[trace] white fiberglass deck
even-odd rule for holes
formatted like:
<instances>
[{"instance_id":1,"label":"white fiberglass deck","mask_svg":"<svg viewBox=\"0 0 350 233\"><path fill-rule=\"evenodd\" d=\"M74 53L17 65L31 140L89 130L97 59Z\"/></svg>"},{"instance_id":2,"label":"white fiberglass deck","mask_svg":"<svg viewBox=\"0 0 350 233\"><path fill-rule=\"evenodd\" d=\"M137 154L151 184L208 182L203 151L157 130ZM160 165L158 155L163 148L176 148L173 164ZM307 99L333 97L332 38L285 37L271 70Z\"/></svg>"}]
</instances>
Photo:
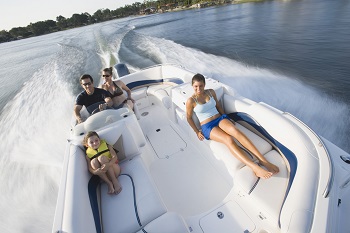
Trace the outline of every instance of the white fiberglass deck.
<instances>
[{"instance_id":1,"label":"white fiberglass deck","mask_svg":"<svg viewBox=\"0 0 350 233\"><path fill-rule=\"evenodd\" d=\"M155 159L150 166L150 172L169 211L173 211L185 216L195 215L206 211L212 208L223 200L227 195L232 187L225 181L215 169L192 145L181 138L181 132L177 132L165 121L166 117L154 106L141 110L141 114L148 111L148 115L141 117L140 122L155 154ZM164 154L162 148L167 149L171 148L172 153ZM162 142L161 146L158 141Z\"/></svg>"}]
</instances>

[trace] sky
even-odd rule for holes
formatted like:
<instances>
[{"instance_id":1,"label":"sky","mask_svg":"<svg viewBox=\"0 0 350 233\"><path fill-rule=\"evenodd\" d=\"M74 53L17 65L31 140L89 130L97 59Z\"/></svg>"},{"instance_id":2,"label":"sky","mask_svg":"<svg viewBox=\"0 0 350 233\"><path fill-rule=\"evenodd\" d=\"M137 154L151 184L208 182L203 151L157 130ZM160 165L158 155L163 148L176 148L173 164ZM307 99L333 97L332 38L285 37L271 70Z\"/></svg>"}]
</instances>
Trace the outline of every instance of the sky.
<instances>
[{"instance_id":1,"label":"sky","mask_svg":"<svg viewBox=\"0 0 350 233\"><path fill-rule=\"evenodd\" d=\"M31 23L48 20L56 20L56 16L62 15L63 17L70 18L75 13L81 14L87 12L92 14L99 9L107 8L113 10L126 5L130 5L136 2L143 2L143 0L54 0L0 0L0 30L9 30L15 27L25 27Z\"/></svg>"}]
</instances>

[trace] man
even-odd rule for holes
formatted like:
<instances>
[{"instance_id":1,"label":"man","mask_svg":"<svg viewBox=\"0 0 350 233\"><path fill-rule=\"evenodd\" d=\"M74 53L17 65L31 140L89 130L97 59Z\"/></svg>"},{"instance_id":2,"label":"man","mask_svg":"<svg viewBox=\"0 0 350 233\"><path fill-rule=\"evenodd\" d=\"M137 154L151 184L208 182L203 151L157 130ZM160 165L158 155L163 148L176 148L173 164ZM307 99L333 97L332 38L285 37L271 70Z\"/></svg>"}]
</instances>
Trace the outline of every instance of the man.
<instances>
[{"instance_id":1,"label":"man","mask_svg":"<svg viewBox=\"0 0 350 233\"><path fill-rule=\"evenodd\" d=\"M80 77L80 83L81 85L84 89L84 91L82 92L77 96L75 105L74 110L74 114L77 120L78 124L82 122L83 122L83 120L80 114L80 111L84 105L90 114L97 108L102 111L108 107L110 107L113 105L113 101L111 100L109 92L105 90L99 88L95 88L93 84L93 79L89 74L85 74Z\"/></svg>"}]
</instances>

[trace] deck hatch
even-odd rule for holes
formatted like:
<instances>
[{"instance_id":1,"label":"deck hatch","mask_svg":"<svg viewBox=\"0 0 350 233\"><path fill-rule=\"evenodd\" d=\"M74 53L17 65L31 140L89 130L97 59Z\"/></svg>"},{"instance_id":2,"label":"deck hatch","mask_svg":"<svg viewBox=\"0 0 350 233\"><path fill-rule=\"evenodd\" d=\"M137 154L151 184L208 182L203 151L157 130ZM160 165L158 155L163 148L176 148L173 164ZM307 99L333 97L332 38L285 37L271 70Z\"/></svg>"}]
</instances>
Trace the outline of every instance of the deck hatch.
<instances>
[{"instance_id":1,"label":"deck hatch","mask_svg":"<svg viewBox=\"0 0 350 233\"><path fill-rule=\"evenodd\" d=\"M164 159L168 158L176 153L184 150L187 146L186 142L177 134L171 126L167 125L159 128L154 129L147 133L147 137L155 152L160 159Z\"/></svg>"}]
</instances>

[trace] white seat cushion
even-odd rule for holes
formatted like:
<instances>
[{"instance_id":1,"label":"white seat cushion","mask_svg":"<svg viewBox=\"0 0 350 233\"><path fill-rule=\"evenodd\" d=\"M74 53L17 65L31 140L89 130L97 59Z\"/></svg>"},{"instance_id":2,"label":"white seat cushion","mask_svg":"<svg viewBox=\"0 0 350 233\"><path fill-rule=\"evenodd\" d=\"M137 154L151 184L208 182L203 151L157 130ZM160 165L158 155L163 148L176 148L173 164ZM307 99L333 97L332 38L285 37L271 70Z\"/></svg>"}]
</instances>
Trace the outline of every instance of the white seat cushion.
<instances>
[{"instance_id":1,"label":"white seat cushion","mask_svg":"<svg viewBox=\"0 0 350 233\"><path fill-rule=\"evenodd\" d=\"M108 190L107 184L103 183L101 187L101 207L103 228L105 233L122 232L136 232L140 227L137 220L135 212L133 194L133 186L130 178L125 175L121 175L118 179L122 186L122 192L117 195L113 195L107 194ZM140 156L137 156L132 159L121 164L121 168L122 174L127 174L131 176L133 180L135 188L137 208L140 221L143 226L165 213L166 209L150 176L144 165Z\"/></svg>"},{"instance_id":2,"label":"white seat cushion","mask_svg":"<svg viewBox=\"0 0 350 233\"><path fill-rule=\"evenodd\" d=\"M236 122L235 126L250 139L255 146L262 155L263 153L263 155L272 150L272 146L266 141L251 131L241 125L237 123Z\"/></svg>"},{"instance_id":3,"label":"white seat cushion","mask_svg":"<svg viewBox=\"0 0 350 233\"><path fill-rule=\"evenodd\" d=\"M166 94L167 95L169 96L170 91L173 86L174 85L166 84L160 84L158 85L150 85L147 89L147 95L156 95L156 92L160 90L164 90Z\"/></svg>"},{"instance_id":4,"label":"white seat cushion","mask_svg":"<svg viewBox=\"0 0 350 233\"><path fill-rule=\"evenodd\" d=\"M250 196L253 200L260 208L260 212L278 225L280 211L286 194L286 190L288 183L288 171L283 159L280 154L276 150L272 150L265 155L266 159L270 162L274 164L279 167L279 173L275 174L269 179L260 179L256 185L257 179L258 179L250 168L246 166L241 169L237 172L234 180L234 184L236 188L246 194L248 194L251 190Z\"/></svg>"},{"instance_id":5,"label":"white seat cushion","mask_svg":"<svg viewBox=\"0 0 350 233\"><path fill-rule=\"evenodd\" d=\"M132 97L134 100L138 100L143 98L147 96L147 87L143 87L132 91Z\"/></svg>"},{"instance_id":6,"label":"white seat cushion","mask_svg":"<svg viewBox=\"0 0 350 233\"><path fill-rule=\"evenodd\" d=\"M222 143L211 140L205 140L206 144L208 144L214 155L225 161L225 162L230 168L231 173L233 173L239 169L245 166L246 165L233 156L227 147L227 146ZM272 146L266 141L249 130L237 123L234 125L243 133L249 138L259 151L262 155L272 150ZM252 155L243 150L247 155L248 157L252 157ZM254 158L253 156L252 160L256 160L255 156ZM238 141L236 139L235 141L240 145Z\"/></svg>"}]
</instances>

